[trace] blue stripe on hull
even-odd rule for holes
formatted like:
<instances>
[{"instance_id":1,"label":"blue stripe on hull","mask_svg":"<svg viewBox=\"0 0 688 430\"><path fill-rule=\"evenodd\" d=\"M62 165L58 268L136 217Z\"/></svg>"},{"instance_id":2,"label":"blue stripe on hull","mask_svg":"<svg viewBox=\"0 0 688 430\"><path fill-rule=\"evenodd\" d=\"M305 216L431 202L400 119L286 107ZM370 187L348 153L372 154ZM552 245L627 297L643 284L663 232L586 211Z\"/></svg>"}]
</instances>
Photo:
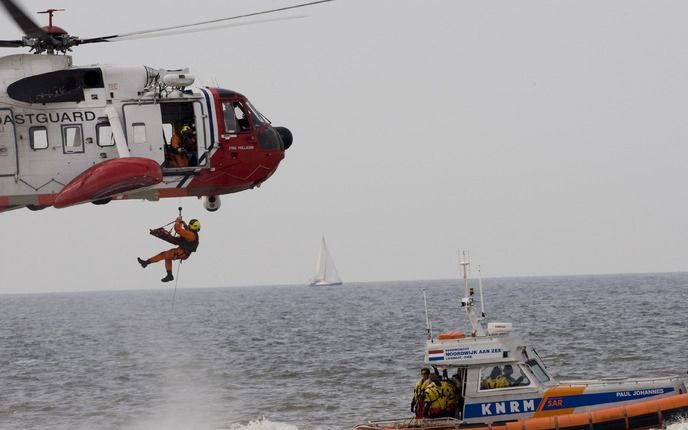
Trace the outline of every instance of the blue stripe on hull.
<instances>
[{"instance_id":1,"label":"blue stripe on hull","mask_svg":"<svg viewBox=\"0 0 688 430\"><path fill-rule=\"evenodd\" d=\"M627 390L599 393L583 394L567 396L549 396L547 404L542 406L542 411L551 411L563 409L570 409L636 400L671 393L676 390L672 387L657 388L636 390ZM475 418L527 413L535 412L539 408L542 398L533 399L518 399L490 402L465 404L464 418Z\"/></svg>"}]
</instances>

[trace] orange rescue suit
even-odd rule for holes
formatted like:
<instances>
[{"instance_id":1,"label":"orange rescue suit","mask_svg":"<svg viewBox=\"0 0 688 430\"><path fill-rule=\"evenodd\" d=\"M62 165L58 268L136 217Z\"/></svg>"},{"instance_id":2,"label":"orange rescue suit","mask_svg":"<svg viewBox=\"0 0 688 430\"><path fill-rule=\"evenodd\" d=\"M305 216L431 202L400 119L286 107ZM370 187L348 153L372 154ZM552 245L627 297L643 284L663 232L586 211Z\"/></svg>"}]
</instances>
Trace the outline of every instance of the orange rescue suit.
<instances>
[{"instance_id":1,"label":"orange rescue suit","mask_svg":"<svg viewBox=\"0 0 688 430\"><path fill-rule=\"evenodd\" d=\"M165 259L165 267L168 272L172 272L172 260L184 260L188 258L191 253L195 251L198 244L198 237L197 233L185 228L181 221L177 220L175 223L174 228L177 233L185 243L184 243L178 247L162 252L154 256L149 259L150 263L154 263Z\"/></svg>"},{"instance_id":2,"label":"orange rescue suit","mask_svg":"<svg viewBox=\"0 0 688 430\"><path fill-rule=\"evenodd\" d=\"M170 150L168 153L168 167L188 167L188 159L184 153L181 152L183 148L181 135L176 131L171 138L170 146Z\"/></svg>"}]
</instances>

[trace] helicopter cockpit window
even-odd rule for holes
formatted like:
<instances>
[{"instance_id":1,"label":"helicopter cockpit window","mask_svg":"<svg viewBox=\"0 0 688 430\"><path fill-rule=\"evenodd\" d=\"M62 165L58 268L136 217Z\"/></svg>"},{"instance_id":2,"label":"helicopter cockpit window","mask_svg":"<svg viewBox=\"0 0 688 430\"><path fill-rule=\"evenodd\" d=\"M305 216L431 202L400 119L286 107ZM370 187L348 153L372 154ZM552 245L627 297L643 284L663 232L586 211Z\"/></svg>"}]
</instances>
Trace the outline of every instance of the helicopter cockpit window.
<instances>
[{"instance_id":1,"label":"helicopter cockpit window","mask_svg":"<svg viewBox=\"0 0 688 430\"><path fill-rule=\"evenodd\" d=\"M47 149L49 145L48 142L48 135L46 127L30 127L30 145L33 150Z\"/></svg>"},{"instance_id":2,"label":"helicopter cockpit window","mask_svg":"<svg viewBox=\"0 0 688 430\"><path fill-rule=\"evenodd\" d=\"M236 117L235 119L233 103L231 102L223 102L222 106L224 119L225 132L229 133L230 132L236 132L237 130Z\"/></svg>"},{"instance_id":3,"label":"helicopter cockpit window","mask_svg":"<svg viewBox=\"0 0 688 430\"><path fill-rule=\"evenodd\" d=\"M72 125L68 126L62 126L63 149L64 153L83 153L84 151L83 136L82 132L81 125Z\"/></svg>"},{"instance_id":4,"label":"helicopter cockpit window","mask_svg":"<svg viewBox=\"0 0 688 430\"><path fill-rule=\"evenodd\" d=\"M270 123L270 121L266 118L249 102L247 102L247 105L251 114L253 120L254 126L257 129L261 127L263 123Z\"/></svg>"},{"instance_id":5,"label":"helicopter cockpit window","mask_svg":"<svg viewBox=\"0 0 688 430\"><path fill-rule=\"evenodd\" d=\"M97 142L98 146L102 147L115 146L115 141L111 126L108 124L99 124L96 126L97 136Z\"/></svg>"},{"instance_id":6,"label":"helicopter cockpit window","mask_svg":"<svg viewBox=\"0 0 688 430\"><path fill-rule=\"evenodd\" d=\"M498 366L486 367L481 370L480 389L485 390L526 386L530 385L530 381L518 365L508 365Z\"/></svg>"},{"instance_id":7,"label":"helicopter cockpit window","mask_svg":"<svg viewBox=\"0 0 688 430\"><path fill-rule=\"evenodd\" d=\"M245 109L242 103L238 101L231 102L223 102L223 111L225 126L225 132L228 133L249 131L250 127L248 117Z\"/></svg>"}]
</instances>

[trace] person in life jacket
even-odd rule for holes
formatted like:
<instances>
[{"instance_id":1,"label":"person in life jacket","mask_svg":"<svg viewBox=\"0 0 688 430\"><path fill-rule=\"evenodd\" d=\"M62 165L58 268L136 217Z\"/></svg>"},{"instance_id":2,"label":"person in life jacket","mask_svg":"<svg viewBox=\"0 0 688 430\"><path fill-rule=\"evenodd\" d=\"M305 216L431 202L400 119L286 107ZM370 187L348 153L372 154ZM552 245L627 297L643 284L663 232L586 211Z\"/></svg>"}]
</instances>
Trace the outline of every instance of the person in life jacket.
<instances>
[{"instance_id":1,"label":"person in life jacket","mask_svg":"<svg viewBox=\"0 0 688 430\"><path fill-rule=\"evenodd\" d=\"M453 384L456 389L455 394L456 407L456 411L454 417L461 419L462 417L464 403L464 399L462 395L463 391L463 382L460 370L457 367L456 373L450 378L450 382Z\"/></svg>"},{"instance_id":2,"label":"person in life jacket","mask_svg":"<svg viewBox=\"0 0 688 430\"><path fill-rule=\"evenodd\" d=\"M457 388L452 380L449 379L447 369L443 369L443 377L441 383L442 394L443 394L446 400L445 411L445 416L450 417L455 417L457 405Z\"/></svg>"},{"instance_id":3,"label":"person in life jacket","mask_svg":"<svg viewBox=\"0 0 688 430\"><path fill-rule=\"evenodd\" d=\"M492 370L490 376L481 382L481 389L486 389L505 388L509 386L507 379L503 375L501 370L499 366L495 366Z\"/></svg>"},{"instance_id":4,"label":"person in life jacket","mask_svg":"<svg viewBox=\"0 0 688 430\"><path fill-rule=\"evenodd\" d=\"M517 379L512 376L514 372L512 365L508 364L504 366L503 375L509 387L512 387L522 385L528 385L528 382L524 383L525 375L520 375Z\"/></svg>"},{"instance_id":5,"label":"person in life jacket","mask_svg":"<svg viewBox=\"0 0 688 430\"><path fill-rule=\"evenodd\" d=\"M175 129L170 141L169 150L167 156L167 167L176 168L183 167L187 167L189 163L183 141L183 135L190 133L191 129L188 125L183 125L179 130Z\"/></svg>"},{"instance_id":6,"label":"person in life jacket","mask_svg":"<svg viewBox=\"0 0 688 430\"><path fill-rule=\"evenodd\" d=\"M414 387L413 397L411 405L411 410L415 415L416 418L423 418L424 406L424 396L426 386L429 382L430 370L427 368L421 368L421 378L417 382Z\"/></svg>"},{"instance_id":7,"label":"person in life jacket","mask_svg":"<svg viewBox=\"0 0 688 430\"><path fill-rule=\"evenodd\" d=\"M177 217L174 228L181 241L178 247L162 252L146 260L137 258L140 265L144 268L153 263L163 260L165 260L165 268L168 274L160 281L167 282L174 280L172 273L172 260L186 260L192 253L196 251L199 243L200 222L196 219L191 219L187 226L183 221L181 217Z\"/></svg>"},{"instance_id":8,"label":"person in life jacket","mask_svg":"<svg viewBox=\"0 0 688 430\"><path fill-rule=\"evenodd\" d=\"M197 144L192 127L188 125L183 125L180 131L182 140L182 146L183 152L187 159L187 166L194 167L192 166L197 166L198 162L197 155Z\"/></svg>"},{"instance_id":9,"label":"person in life jacket","mask_svg":"<svg viewBox=\"0 0 688 430\"><path fill-rule=\"evenodd\" d=\"M430 375L430 381L426 386L424 393L425 395L424 399L425 403L423 417L432 418L442 417L446 408L446 399L443 394L441 387L441 381L437 375Z\"/></svg>"}]
</instances>

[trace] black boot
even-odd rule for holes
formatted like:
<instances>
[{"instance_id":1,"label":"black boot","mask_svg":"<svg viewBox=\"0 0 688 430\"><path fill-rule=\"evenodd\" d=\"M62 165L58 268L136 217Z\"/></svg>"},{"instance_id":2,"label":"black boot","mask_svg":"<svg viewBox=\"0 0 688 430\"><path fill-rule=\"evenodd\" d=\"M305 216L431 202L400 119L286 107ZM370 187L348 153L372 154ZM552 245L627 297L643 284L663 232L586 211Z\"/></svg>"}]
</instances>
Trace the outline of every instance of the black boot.
<instances>
[{"instance_id":1,"label":"black boot","mask_svg":"<svg viewBox=\"0 0 688 430\"><path fill-rule=\"evenodd\" d=\"M137 257L137 260L139 264L140 264L142 268L146 268L150 263L150 261L148 260L144 260L140 258Z\"/></svg>"},{"instance_id":2,"label":"black boot","mask_svg":"<svg viewBox=\"0 0 688 430\"><path fill-rule=\"evenodd\" d=\"M162 281L160 282L169 282L173 280L174 278L171 271L168 271L166 276L160 280Z\"/></svg>"}]
</instances>

